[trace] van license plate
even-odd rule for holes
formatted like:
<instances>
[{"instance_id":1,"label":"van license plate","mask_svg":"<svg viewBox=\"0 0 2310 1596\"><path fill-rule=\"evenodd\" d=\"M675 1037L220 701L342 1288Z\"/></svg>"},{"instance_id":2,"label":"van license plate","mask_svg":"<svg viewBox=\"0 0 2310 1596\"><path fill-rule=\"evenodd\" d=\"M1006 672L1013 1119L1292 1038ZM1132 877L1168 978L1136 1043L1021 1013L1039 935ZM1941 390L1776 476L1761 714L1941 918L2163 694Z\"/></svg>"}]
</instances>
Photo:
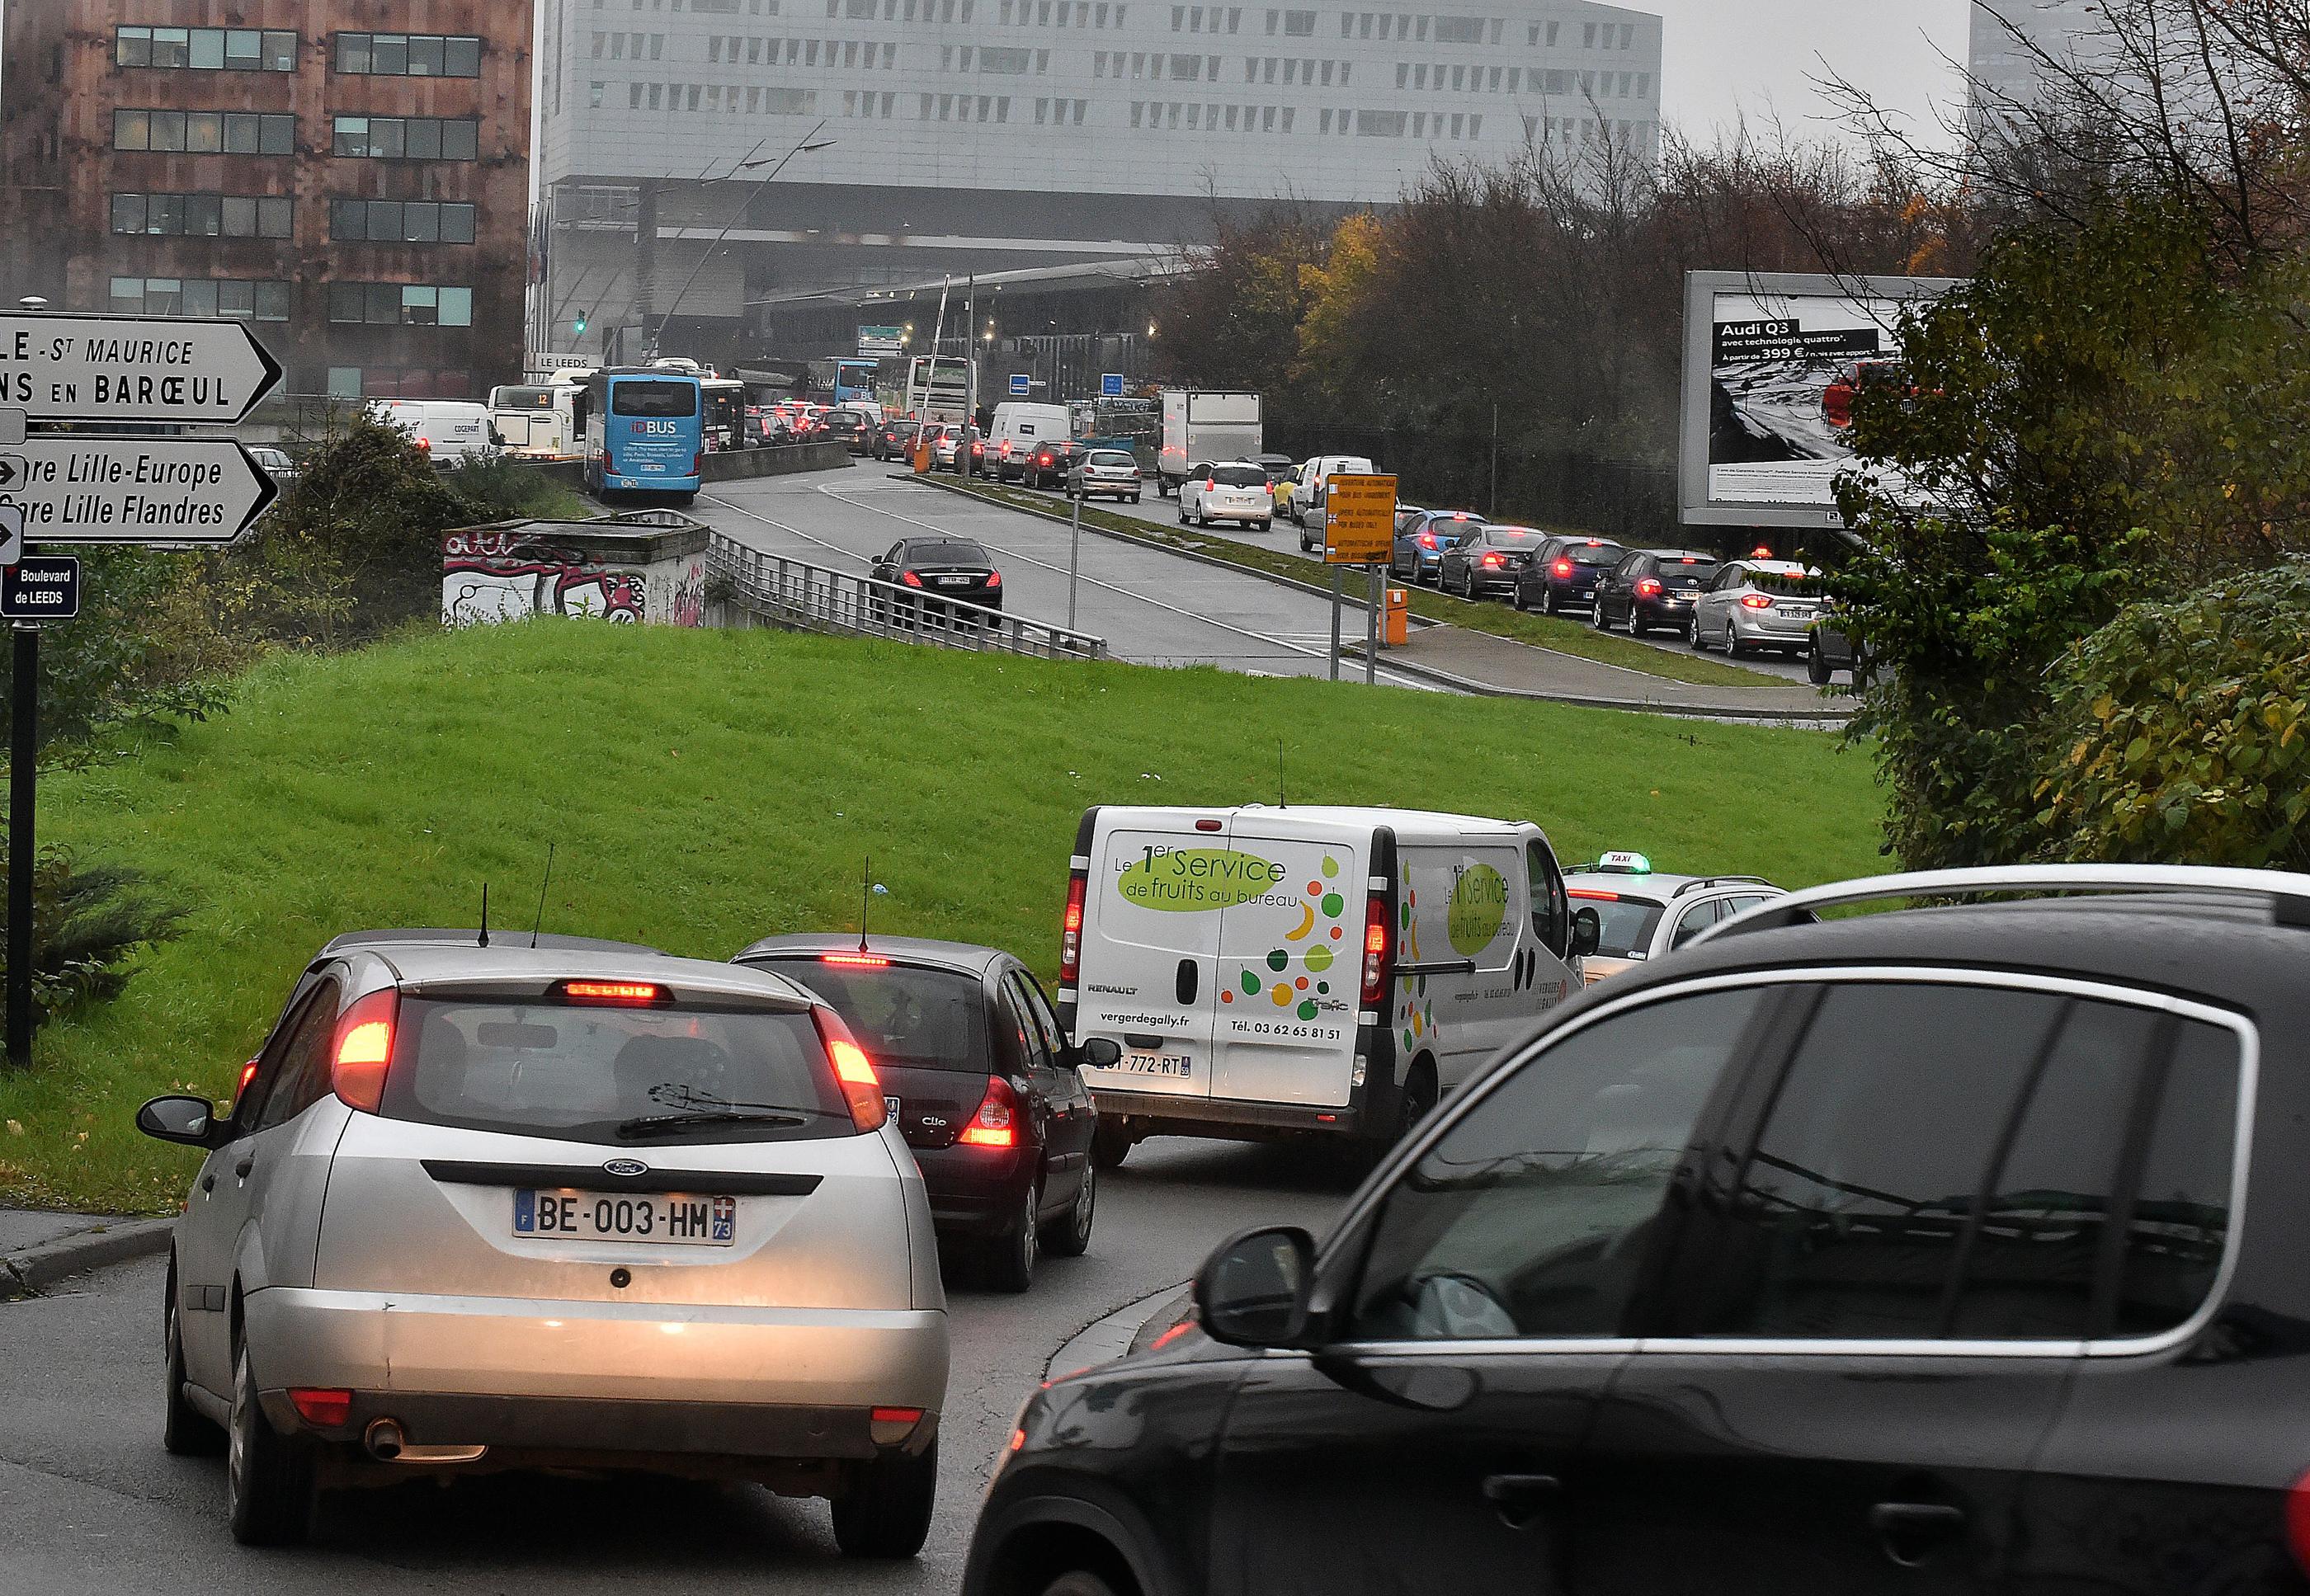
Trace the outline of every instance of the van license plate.
<instances>
[{"instance_id":1,"label":"van license plate","mask_svg":"<svg viewBox=\"0 0 2310 1596\"><path fill-rule=\"evenodd\" d=\"M1124 1071L1185 1078L1191 1074L1191 1063L1188 1059L1158 1052L1125 1052L1119 1066Z\"/></svg>"},{"instance_id":2,"label":"van license plate","mask_svg":"<svg viewBox=\"0 0 2310 1596\"><path fill-rule=\"evenodd\" d=\"M513 1194L512 1233L516 1236L729 1247L734 1243L735 1199L732 1196L692 1197L681 1194L645 1193L617 1195L573 1190L517 1189Z\"/></svg>"}]
</instances>

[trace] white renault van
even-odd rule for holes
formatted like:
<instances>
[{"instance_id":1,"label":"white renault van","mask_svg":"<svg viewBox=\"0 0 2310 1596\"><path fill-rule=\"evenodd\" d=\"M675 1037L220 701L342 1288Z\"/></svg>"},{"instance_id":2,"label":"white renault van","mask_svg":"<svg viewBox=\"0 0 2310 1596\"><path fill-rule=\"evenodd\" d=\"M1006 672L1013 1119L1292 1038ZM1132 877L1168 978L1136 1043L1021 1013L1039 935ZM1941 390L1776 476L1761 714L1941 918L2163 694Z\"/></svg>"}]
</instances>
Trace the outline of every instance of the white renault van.
<instances>
[{"instance_id":1,"label":"white renault van","mask_svg":"<svg viewBox=\"0 0 2310 1596\"><path fill-rule=\"evenodd\" d=\"M1303 464L1301 481L1293 500L1294 511L1301 528L1298 542L1302 552L1319 551L1324 547L1330 478L1342 474L1373 474L1375 468L1369 457L1344 455L1318 455Z\"/></svg>"},{"instance_id":2,"label":"white renault van","mask_svg":"<svg viewBox=\"0 0 2310 1596\"><path fill-rule=\"evenodd\" d=\"M987 441L987 464L1000 481L1023 478L1027 460L1040 444L1065 440L1070 437L1071 419L1067 405L1008 401L994 407L993 428Z\"/></svg>"},{"instance_id":3,"label":"white renault van","mask_svg":"<svg viewBox=\"0 0 2310 1596\"><path fill-rule=\"evenodd\" d=\"M439 467L456 464L469 456L485 455L492 451L491 407L473 402L439 400L385 400L371 402L370 410L380 419L409 429L417 447Z\"/></svg>"},{"instance_id":4,"label":"white renault van","mask_svg":"<svg viewBox=\"0 0 2310 1596\"><path fill-rule=\"evenodd\" d=\"M1594 948L1594 915L1576 926L1557 857L1534 823L1391 809L1254 805L1233 809L1094 807L1081 820L1063 933L1059 1015L1077 1044L1101 1036L1123 1050L1116 1064L1082 1070L1100 1115L1093 1158L1111 1168L1137 1140L1157 1132L1249 1140L1308 1133L1385 1143L1426 1113L1439 1097L1582 985L1581 941Z\"/></svg>"}]
</instances>

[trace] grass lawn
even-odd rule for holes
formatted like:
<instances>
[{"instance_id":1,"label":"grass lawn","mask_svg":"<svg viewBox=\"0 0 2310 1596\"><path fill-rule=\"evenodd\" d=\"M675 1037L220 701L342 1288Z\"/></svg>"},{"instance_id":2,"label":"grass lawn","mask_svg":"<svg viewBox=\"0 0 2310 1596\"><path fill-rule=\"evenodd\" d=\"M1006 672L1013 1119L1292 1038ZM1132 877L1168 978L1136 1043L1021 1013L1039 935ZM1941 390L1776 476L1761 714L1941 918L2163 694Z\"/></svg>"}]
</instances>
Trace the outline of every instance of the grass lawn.
<instances>
[{"instance_id":1,"label":"grass lawn","mask_svg":"<svg viewBox=\"0 0 2310 1596\"><path fill-rule=\"evenodd\" d=\"M1672 680L1702 685L1755 688L1785 686L1781 679L1689 654L1663 651L1626 638L1598 631L1592 624L1524 612L1493 599L1468 600L1411 585L1407 588L1411 612L1420 617ZM1086 504L1082 514L1086 524L1199 553L1236 565L1324 586L1329 580L1324 562L1289 550L1274 550L1182 526L1157 525ZM953 478L942 473L931 479L940 485L1065 519L1067 501L1024 489ZM1350 579L1350 594L1362 591L1359 567Z\"/></svg>"},{"instance_id":2,"label":"grass lawn","mask_svg":"<svg viewBox=\"0 0 2310 1596\"><path fill-rule=\"evenodd\" d=\"M135 1134L130 1115L144 1097L178 1087L223 1098L303 964L333 933L360 927L474 924L484 879L499 925L528 924L549 839L559 848L543 924L720 959L762 933L855 926L862 856L873 854L879 928L1009 946L1049 976L1075 822L1091 802L1272 802L1280 739L1294 800L1417 805L1539 820L1568 864L1611 846L1644 849L1665 870L1754 871L1793 886L1870 871L1880 806L1865 756L1838 752L1829 735L1199 670L1035 662L768 632L696 632L544 620L267 664L239 685L229 714L109 765L42 778L42 838L155 871L195 907L182 938L155 950L120 1001L61 1019L40 1032L33 1072L0 1081L0 1199L32 1205L162 1211L178 1204L194 1158Z\"/></svg>"}]
</instances>

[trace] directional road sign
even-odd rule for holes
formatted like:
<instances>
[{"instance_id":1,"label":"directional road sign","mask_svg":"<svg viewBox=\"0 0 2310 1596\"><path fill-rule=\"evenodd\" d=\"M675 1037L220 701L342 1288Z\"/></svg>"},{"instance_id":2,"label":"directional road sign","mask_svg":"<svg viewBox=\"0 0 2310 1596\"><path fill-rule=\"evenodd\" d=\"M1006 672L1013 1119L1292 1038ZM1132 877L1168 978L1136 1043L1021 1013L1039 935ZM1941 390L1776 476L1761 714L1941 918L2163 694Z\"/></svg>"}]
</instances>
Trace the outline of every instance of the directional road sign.
<instances>
[{"instance_id":1,"label":"directional road sign","mask_svg":"<svg viewBox=\"0 0 2310 1596\"><path fill-rule=\"evenodd\" d=\"M1025 373L1014 373L1010 376L1008 390L1011 395L1016 396L1027 396L1030 392L1031 378L1029 375Z\"/></svg>"},{"instance_id":2,"label":"directional road sign","mask_svg":"<svg viewBox=\"0 0 2310 1596\"><path fill-rule=\"evenodd\" d=\"M13 559L0 570L0 620L62 620L75 618L79 612L81 565L75 557L33 557Z\"/></svg>"},{"instance_id":3,"label":"directional road sign","mask_svg":"<svg viewBox=\"0 0 2310 1596\"><path fill-rule=\"evenodd\" d=\"M1325 563L1330 564L1379 564L1392 561L1395 502L1396 479L1394 475L1334 474L1326 484Z\"/></svg>"},{"instance_id":4,"label":"directional road sign","mask_svg":"<svg viewBox=\"0 0 2310 1596\"><path fill-rule=\"evenodd\" d=\"M1120 397L1124 395L1125 375L1121 373L1103 373L1100 379L1100 397Z\"/></svg>"},{"instance_id":5,"label":"directional road sign","mask_svg":"<svg viewBox=\"0 0 2310 1596\"><path fill-rule=\"evenodd\" d=\"M24 516L22 509L13 505L0 502L0 565L13 566L22 556Z\"/></svg>"},{"instance_id":6,"label":"directional road sign","mask_svg":"<svg viewBox=\"0 0 2310 1596\"><path fill-rule=\"evenodd\" d=\"M22 510L25 538L33 543L219 544L229 542L255 520L277 492L270 477L234 439L96 438L60 434L34 436L0 457L0 504L12 504Z\"/></svg>"},{"instance_id":7,"label":"directional road sign","mask_svg":"<svg viewBox=\"0 0 2310 1596\"><path fill-rule=\"evenodd\" d=\"M242 323L230 319L87 316L46 312L0 312L0 404L20 408L33 421L236 423L278 383L282 370Z\"/></svg>"}]
</instances>

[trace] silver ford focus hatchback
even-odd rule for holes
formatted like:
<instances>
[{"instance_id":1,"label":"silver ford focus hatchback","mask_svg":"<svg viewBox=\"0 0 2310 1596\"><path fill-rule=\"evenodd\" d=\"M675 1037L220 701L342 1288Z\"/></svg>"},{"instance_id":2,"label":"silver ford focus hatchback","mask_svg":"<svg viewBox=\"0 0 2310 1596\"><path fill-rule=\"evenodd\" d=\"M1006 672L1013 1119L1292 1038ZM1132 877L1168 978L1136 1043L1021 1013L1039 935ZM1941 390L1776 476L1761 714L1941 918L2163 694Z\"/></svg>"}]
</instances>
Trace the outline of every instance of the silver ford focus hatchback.
<instances>
[{"instance_id":1,"label":"silver ford focus hatchback","mask_svg":"<svg viewBox=\"0 0 2310 1596\"><path fill-rule=\"evenodd\" d=\"M511 937L484 947L469 932L381 931L337 937L306 968L225 1116L199 1097L155 1097L137 1115L146 1133L208 1149L174 1235L166 1308L166 1445L174 1452L227 1451L230 1528L244 1543L300 1540L322 1490L486 1470L587 1466L760 1481L784 1494L830 1497L837 1540L852 1556L909 1557L920 1548L931 1514L949 1350L944 1304L925 1189L867 1058L830 1008L775 974L583 939Z\"/></svg>"}]
</instances>

